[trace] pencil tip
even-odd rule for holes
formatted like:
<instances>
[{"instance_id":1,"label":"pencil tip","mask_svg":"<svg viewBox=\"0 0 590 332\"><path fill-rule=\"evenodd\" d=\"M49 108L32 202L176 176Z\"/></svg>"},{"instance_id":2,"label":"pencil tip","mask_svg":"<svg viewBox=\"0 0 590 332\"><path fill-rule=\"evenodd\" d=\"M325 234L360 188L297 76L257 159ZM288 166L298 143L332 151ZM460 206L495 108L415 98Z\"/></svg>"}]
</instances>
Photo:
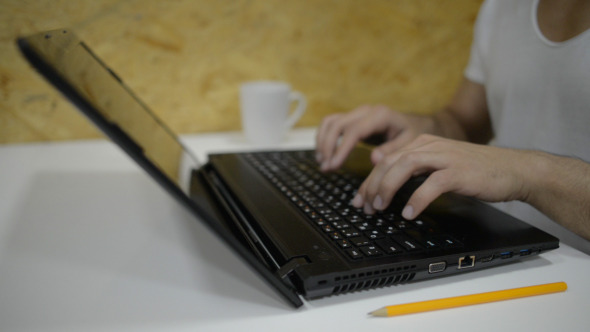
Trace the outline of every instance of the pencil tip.
<instances>
[{"instance_id":1,"label":"pencil tip","mask_svg":"<svg viewBox=\"0 0 590 332\"><path fill-rule=\"evenodd\" d=\"M382 308L371 312L369 312L369 315L377 317L386 317L387 315L387 310L386 308Z\"/></svg>"}]
</instances>

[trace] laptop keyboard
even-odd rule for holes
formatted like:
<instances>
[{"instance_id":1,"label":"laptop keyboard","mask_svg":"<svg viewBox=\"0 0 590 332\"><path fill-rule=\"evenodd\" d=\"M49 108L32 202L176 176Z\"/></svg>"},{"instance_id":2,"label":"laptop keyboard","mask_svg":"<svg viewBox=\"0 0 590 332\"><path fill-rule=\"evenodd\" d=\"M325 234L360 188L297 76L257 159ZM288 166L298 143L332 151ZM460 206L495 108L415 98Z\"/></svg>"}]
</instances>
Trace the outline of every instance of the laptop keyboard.
<instances>
[{"instance_id":1,"label":"laptop keyboard","mask_svg":"<svg viewBox=\"0 0 590 332\"><path fill-rule=\"evenodd\" d=\"M432 220L421 218L410 221L391 211L385 210L372 215L367 215L360 209L354 208L350 203L363 179L352 174L340 171L328 173L321 172L315 159L313 151L274 151L272 152L258 152L245 154L246 159L295 205L305 214L313 225L339 248L343 250L346 256L353 260L402 254L453 248L461 245L453 236L447 233Z\"/></svg>"}]
</instances>

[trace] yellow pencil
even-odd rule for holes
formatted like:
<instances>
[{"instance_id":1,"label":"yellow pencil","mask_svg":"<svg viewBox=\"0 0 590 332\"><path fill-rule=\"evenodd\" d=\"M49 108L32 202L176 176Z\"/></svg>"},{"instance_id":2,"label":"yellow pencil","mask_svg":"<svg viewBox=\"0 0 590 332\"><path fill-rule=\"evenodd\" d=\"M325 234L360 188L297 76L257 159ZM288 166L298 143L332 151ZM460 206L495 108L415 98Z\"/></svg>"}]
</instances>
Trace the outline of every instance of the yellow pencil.
<instances>
[{"instance_id":1,"label":"yellow pencil","mask_svg":"<svg viewBox=\"0 0 590 332\"><path fill-rule=\"evenodd\" d=\"M369 315L383 317L402 315L457 307L505 300L565 291L568 285L564 282L556 282L547 284L504 290L468 295L411 303L388 306L369 313Z\"/></svg>"}]
</instances>

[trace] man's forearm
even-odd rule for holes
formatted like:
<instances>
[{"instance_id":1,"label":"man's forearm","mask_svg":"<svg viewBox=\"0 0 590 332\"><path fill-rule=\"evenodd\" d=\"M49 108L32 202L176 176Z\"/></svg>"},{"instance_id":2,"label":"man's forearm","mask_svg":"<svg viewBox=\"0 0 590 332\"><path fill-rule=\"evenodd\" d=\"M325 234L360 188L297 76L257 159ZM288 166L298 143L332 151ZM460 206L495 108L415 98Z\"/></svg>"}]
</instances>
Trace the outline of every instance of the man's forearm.
<instances>
[{"instance_id":1,"label":"man's forearm","mask_svg":"<svg viewBox=\"0 0 590 332\"><path fill-rule=\"evenodd\" d=\"M435 130L433 134L443 137L471 142L481 144L487 144L493 137L493 132L487 102L485 89L483 85L464 79L459 86L454 96L446 108L433 115L433 119L435 123Z\"/></svg>"},{"instance_id":2,"label":"man's forearm","mask_svg":"<svg viewBox=\"0 0 590 332\"><path fill-rule=\"evenodd\" d=\"M590 241L590 164L574 158L563 157L541 152L530 152L530 158L525 159L531 164L523 173L526 178L527 188L526 195L522 200L533 206L553 220Z\"/></svg>"},{"instance_id":3,"label":"man's forearm","mask_svg":"<svg viewBox=\"0 0 590 332\"><path fill-rule=\"evenodd\" d=\"M465 141L469 141L469 138L465 130L449 108L446 108L432 115L433 121L434 123L433 128L433 134L439 136L447 138Z\"/></svg>"}]
</instances>

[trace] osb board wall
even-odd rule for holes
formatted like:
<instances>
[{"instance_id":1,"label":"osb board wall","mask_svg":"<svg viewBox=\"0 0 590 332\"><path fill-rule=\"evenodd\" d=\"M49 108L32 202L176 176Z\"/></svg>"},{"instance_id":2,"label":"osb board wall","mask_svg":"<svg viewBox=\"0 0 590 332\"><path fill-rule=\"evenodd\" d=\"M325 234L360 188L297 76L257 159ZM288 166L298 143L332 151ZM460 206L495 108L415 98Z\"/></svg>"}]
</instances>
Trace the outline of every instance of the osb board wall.
<instances>
[{"instance_id":1,"label":"osb board wall","mask_svg":"<svg viewBox=\"0 0 590 332\"><path fill-rule=\"evenodd\" d=\"M429 113L443 106L457 86L468 58L472 29L481 0L184 0L173 1L153 0L39 0L35 1L0 0L0 143L74 139L100 137L98 132L26 64L17 51L14 41L17 36L63 27L72 28L177 134L240 129L238 90L240 82L257 79L285 80L308 97L308 111L300 121L298 126L316 126L325 115L335 112L345 112L361 104L381 103L406 112Z\"/></svg>"}]
</instances>

